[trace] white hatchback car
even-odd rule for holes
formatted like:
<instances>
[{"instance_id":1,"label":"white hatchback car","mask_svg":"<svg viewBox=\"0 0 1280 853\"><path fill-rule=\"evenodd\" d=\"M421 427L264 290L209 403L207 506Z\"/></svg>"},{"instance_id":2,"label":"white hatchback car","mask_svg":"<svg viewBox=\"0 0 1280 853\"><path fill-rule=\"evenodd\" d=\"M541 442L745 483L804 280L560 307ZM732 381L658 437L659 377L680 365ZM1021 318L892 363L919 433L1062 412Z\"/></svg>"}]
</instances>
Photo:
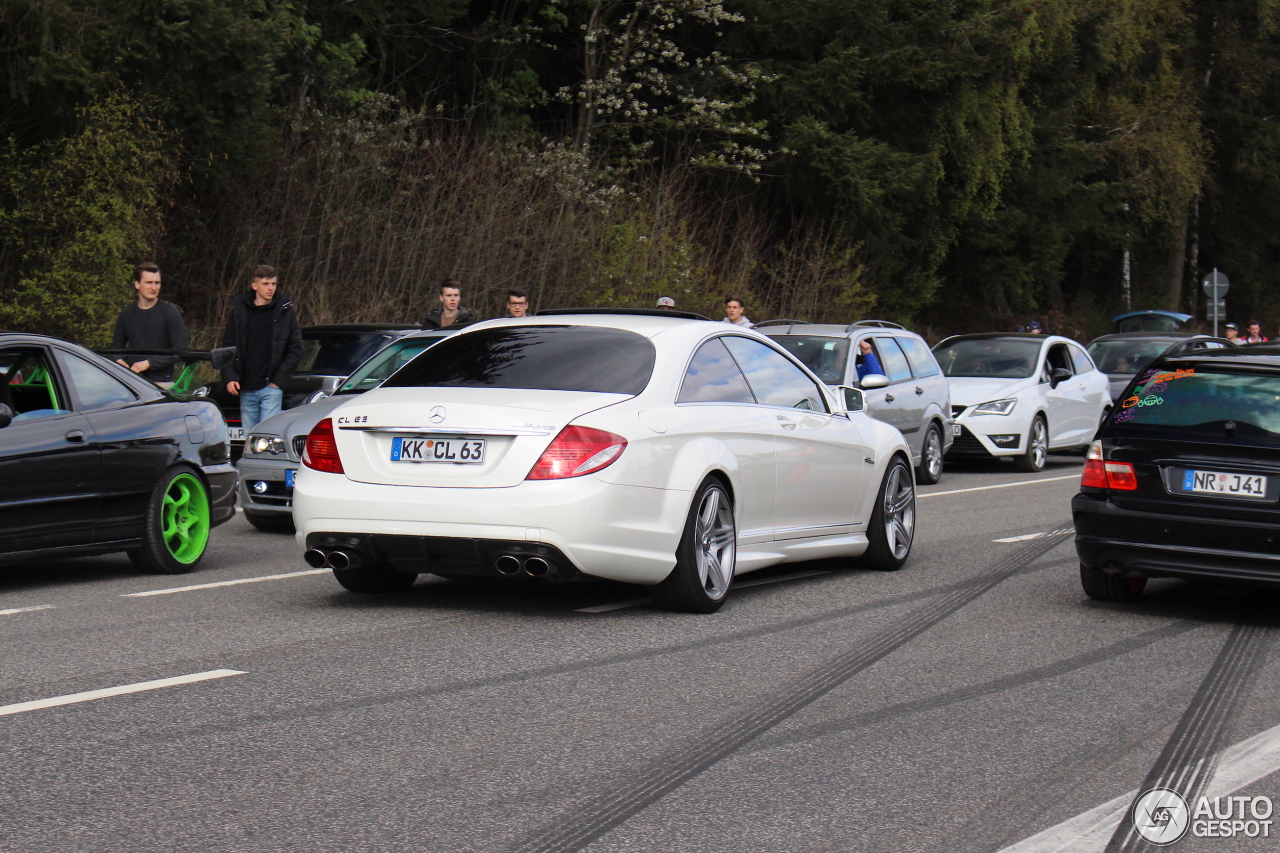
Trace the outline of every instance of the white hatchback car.
<instances>
[{"instance_id":1,"label":"white hatchback car","mask_svg":"<svg viewBox=\"0 0 1280 853\"><path fill-rule=\"evenodd\" d=\"M723 603L735 575L786 561L860 555L871 568L897 570L909 555L915 527L915 494L908 448L896 428L844 407L805 367L760 333L661 312L619 310L491 321L471 327L418 356L377 388L337 408L309 434L292 505L297 536L309 565L330 567L343 587L357 592L391 592L410 586L417 574L562 577L579 573L651 586L658 601L679 609L710 613Z\"/></svg>"},{"instance_id":2,"label":"white hatchback car","mask_svg":"<svg viewBox=\"0 0 1280 853\"><path fill-rule=\"evenodd\" d=\"M949 337L932 350L950 384L955 437L947 457L987 458L1013 456L1020 470L1034 472L1044 469L1049 451L1087 447L1112 404L1108 376L1099 371L1083 347L1066 337L1027 334L990 333Z\"/></svg>"}]
</instances>

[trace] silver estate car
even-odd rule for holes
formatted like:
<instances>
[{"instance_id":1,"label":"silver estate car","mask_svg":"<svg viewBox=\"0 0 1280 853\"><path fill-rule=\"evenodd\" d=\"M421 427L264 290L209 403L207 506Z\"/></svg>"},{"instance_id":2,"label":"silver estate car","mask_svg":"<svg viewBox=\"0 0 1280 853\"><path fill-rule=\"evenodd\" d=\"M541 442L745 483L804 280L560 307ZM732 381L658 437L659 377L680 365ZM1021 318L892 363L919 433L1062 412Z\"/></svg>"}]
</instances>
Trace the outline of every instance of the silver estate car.
<instances>
[{"instance_id":1,"label":"silver estate car","mask_svg":"<svg viewBox=\"0 0 1280 853\"><path fill-rule=\"evenodd\" d=\"M879 320L865 320L846 325L811 324L793 320L775 320L755 325L757 329L785 347L830 386L852 386L862 388L867 413L898 428L910 447L919 484L935 484L942 478L943 458L953 439L949 385L924 339L897 324ZM861 355L862 341L867 341L874 362ZM876 374L865 371L868 363L878 363L882 373ZM865 376L859 381L860 365Z\"/></svg>"},{"instance_id":2,"label":"silver estate car","mask_svg":"<svg viewBox=\"0 0 1280 853\"><path fill-rule=\"evenodd\" d=\"M245 440L244 453L238 464L239 475L238 498L247 520L261 530L289 530L292 526L292 502L294 481L307 436L316 424L352 396L377 387L391 374L427 348L456 333L459 329L417 331L394 340L363 363L347 378L337 383L333 394L307 404L283 411L259 423Z\"/></svg>"}]
</instances>

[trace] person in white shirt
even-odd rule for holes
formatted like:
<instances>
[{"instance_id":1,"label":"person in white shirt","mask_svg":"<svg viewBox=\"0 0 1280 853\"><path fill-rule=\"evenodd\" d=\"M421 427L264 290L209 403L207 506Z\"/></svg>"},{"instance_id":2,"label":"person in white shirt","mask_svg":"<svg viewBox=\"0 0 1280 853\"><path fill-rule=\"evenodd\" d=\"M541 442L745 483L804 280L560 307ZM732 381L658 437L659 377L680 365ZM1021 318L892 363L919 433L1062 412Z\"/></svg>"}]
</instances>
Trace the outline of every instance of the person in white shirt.
<instances>
[{"instance_id":1,"label":"person in white shirt","mask_svg":"<svg viewBox=\"0 0 1280 853\"><path fill-rule=\"evenodd\" d=\"M752 328L753 324L749 319L744 316L744 306L742 300L736 297L729 297L726 301L726 316L722 321L743 327Z\"/></svg>"}]
</instances>

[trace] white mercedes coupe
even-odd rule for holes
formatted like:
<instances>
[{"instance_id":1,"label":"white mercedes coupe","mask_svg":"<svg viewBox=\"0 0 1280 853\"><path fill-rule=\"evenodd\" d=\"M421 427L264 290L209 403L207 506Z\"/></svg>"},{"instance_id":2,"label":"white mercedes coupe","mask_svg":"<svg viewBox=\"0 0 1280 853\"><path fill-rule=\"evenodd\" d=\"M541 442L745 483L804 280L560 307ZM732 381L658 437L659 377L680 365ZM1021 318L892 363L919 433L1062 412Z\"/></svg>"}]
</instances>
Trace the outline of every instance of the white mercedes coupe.
<instances>
[{"instance_id":1,"label":"white mercedes coupe","mask_svg":"<svg viewBox=\"0 0 1280 853\"><path fill-rule=\"evenodd\" d=\"M908 559L915 527L915 491L908 447L897 429L862 413L860 391L845 388L842 401L791 355L760 333L668 312L619 309L547 312L531 318L477 323L412 360L375 389L337 408L308 434L292 506L298 541L310 566L331 568L341 586L356 592L392 592L408 588L418 575L569 577L582 574L643 585L665 606L695 612L714 612L724 601L736 575L784 562L833 557L860 557L867 567L895 571Z\"/></svg>"}]
</instances>

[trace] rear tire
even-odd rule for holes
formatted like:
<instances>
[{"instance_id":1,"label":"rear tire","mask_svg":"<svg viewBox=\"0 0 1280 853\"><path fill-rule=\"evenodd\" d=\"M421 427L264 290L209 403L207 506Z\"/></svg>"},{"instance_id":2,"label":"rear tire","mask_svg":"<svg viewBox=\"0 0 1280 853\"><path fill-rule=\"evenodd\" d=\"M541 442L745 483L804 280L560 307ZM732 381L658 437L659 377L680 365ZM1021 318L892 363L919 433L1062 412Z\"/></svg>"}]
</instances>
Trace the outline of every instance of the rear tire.
<instances>
[{"instance_id":1,"label":"rear tire","mask_svg":"<svg viewBox=\"0 0 1280 853\"><path fill-rule=\"evenodd\" d=\"M736 563L736 527L732 501L724 484L712 476L704 481L695 494L676 555L676 565L666 579L653 588L652 595L656 602L671 609L696 613L712 613L719 609L726 599L732 585Z\"/></svg>"},{"instance_id":2,"label":"rear tire","mask_svg":"<svg viewBox=\"0 0 1280 853\"><path fill-rule=\"evenodd\" d=\"M269 532L293 532L294 526L291 517L285 517L272 514L257 513L246 509L244 515L247 521L258 530Z\"/></svg>"},{"instance_id":3,"label":"rear tire","mask_svg":"<svg viewBox=\"0 0 1280 853\"><path fill-rule=\"evenodd\" d=\"M1033 421L1027 437L1027 445L1024 453L1015 458L1015 466L1019 471L1029 473L1037 473L1046 469L1048 450L1049 443L1047 425L1043 415L1037 415Z\"/></svg>"},{"instance_id":4,"label":"rear tire","mask_svg":"<svg viewBox=\"0 0 1280 853\"><path fill-rule=\"evenodd\" d=\"M385 594L401 592L412 586L417 578L417 574L397 572L383 565L376 565L355 569L333 570L334 577L342 587L352 592L366 594Z\"/></svg>"},{"instance_id":5,"label":"rear tire","mask_svg":"<svg viewBox=\"0 0 1280 853\"><path fill-rule=\"evenodd\" d=\"M888 468L878 493L868 530L869 546L860 561L868 567L880 571L898 571L908 559L914 536L916 498L911 469L902 457L895 457Z\"/></svg>"},{"instance_id":6,"label":"rear tire","mask_svg":"<svg viewBox=\"0 0 1280 853\"><path fill-rule=\"evenodd\" d=\"M192 470L182 467L175 467L166 472L153 489L146 515L142 547L127 552L129 559L143 571L158 574L180 574L192 571L201 559L207 546L211 525L210 499L203 482Z\"/></svg>"},{"instance_id":7,"label":"rear tire","mask_svg":"<svg viewBox=\"0 0 1280 853\"><path fill-rule=\"evenodd\" d=\"M1089 598L1100 601L1124 603L1130 603L1136 601L1141 597L1147 582L1145 577L1133 578L1109 574L1103 571L1080 564L1080 576L1083 589Z\"/></svg>"},{"instance_id":8,"label":"rear tire","mask_svg":"<svg viewBox=\"0 0 1280 853\"><path fill-rule=\"evenodd\" d=\"M932 485L938 483L942 477L944 445L941 430L935 422L928 427L922 450L921 463L916 470L916 482L921 485Z\"/></svg>"}]
</instances>

